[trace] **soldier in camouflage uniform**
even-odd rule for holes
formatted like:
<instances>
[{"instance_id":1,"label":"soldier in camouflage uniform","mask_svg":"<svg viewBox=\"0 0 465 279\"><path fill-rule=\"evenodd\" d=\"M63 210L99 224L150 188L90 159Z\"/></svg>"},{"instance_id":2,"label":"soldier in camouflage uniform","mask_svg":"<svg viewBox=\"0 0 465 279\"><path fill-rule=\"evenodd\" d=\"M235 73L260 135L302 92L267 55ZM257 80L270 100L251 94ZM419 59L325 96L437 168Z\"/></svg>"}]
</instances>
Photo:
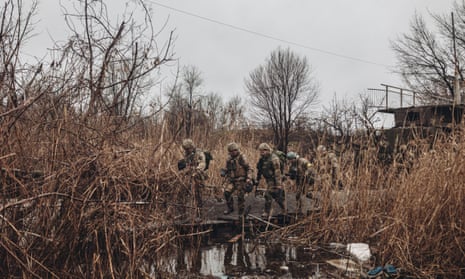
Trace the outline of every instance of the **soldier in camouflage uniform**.
<instances>
[{"instance_id":1,"label":"soldier in camouflage uniform","mask_svg":"<svg viewBox=\"0 0 465 279\"><path fill-rule=\"evenodd\" d=\"M413 146L410 142L409 144L403 144L399 146L398 151L395 155L394 165L398 175L404 172L408 174L413 166L414 164L415 159L415 155Z\"/></svg>"},{"instance_id":2,"label":"soldier in camouflage uniform","mask_svg":"<svg viewBox=\"0 0 465 279\"><path fill-rule=\"evenodd\" d=\"M326 147L322 145L319 145L316 150L316 165L318 172L320 185L321 184L329 183L333 189L342 189L342 183L340 180L340 171L338 159L335 153L331 151L327 151Z\"/></svg>"},{"instance_id":3,"label":"soldier in camouflage uniform","mask_svg":"<svg viewBox=\"0 0 465 279\"><path fill-rule=\"evenodd\" d=\"M206 160L204 152L201 150L196 148L192 140L190 139L186 139L182 142L182 146L184 150L184 159L185 166L184 173L190 176L191 182L191 187L194 198L195 206L198 210L198 214L200 217L200 209L203 204L201 194L201 189L204 185L204 183L208 176L205 170L206 166Z\"/></svg>"},{"instance_id":4,"label":"soldier in camouflage uniform","mask_svg":"<svg viewBox=\"0 0 465 279\"><path fill-rule=\"evenodd\" d=\"M253 171L248 162L246 156L241 153L239 149L239 145L235 142L231 142L227 147L229 155L226 161L226 168L222 169L221 176L226 177L229 183L226 186L224 190L224 197L227 204L227 208L224 212L225 215L232 213L234 210L234 203L233 196L234 191L237 191L237 197L238 211L239 215L242 215L244 211L245 197L245 189L247 184L252 184L252 177Z\"/></svg>"},{"instance_id":5,"label":"soldier in camouflage uniform","mask_svg":"<svg viewBox=\"0 0 465 279\"><path fill-rule=\"evenodd\" d=\"M307 184L313 184L315 175L312 164L306 159L302 157L298 156L298 154L294 152L288 152L286 157L289 165L289 172L287 175L291 178L289 179L295 180L296 186L296 209L298 213L301 213L302 207L302 203L301 199L304 193L306 193L306 188Z\"/></svg>"},{"instance_id":6,"label":"soldier in camouflage uniform","mask_svg":"<svg viewBox=\"0 0 465 279\"><path fill-rule=\"evenodd\" d=\"M257 165L257 183L259 182L262 176L265 178L267 187L265 194L265 207L263 212L262 217L267 217L270 213L272 201L273 199L277 202L283 212L285 209L284 203L285 201L285 196L284 189L282 184L283 178L282 180L281 163L279 157L271 152L271 148L267 143L263 143L259 145L259 149L261 157Z\"/></svg>"}]
</instances>

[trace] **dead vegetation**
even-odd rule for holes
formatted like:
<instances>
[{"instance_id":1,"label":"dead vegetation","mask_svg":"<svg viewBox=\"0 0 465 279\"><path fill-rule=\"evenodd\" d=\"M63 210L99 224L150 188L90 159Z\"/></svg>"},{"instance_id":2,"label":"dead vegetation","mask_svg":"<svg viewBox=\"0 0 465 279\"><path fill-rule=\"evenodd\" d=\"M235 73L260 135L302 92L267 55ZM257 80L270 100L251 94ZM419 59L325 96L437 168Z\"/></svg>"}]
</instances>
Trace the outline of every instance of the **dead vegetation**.
<instances>
[{"instance_id":1,"label":"dead vegetation","mask_svg":"<svg viewBox=\"0 0 465 279\"><path fill-rule=\"evenodd\" d=\"M152 263L178 245L183 238L175 228L175 222L190 209L189 186L175 170L176 161L181 156L178 143L157 141L158 129L154 129L150 140L135 140L127 135L113 140L124 143L124 147L106 145L100 151L68 144L66 133L49 142L60 141L65 155L54 159L44 154L39 161L49 163L42 166L30 163L25 157L38 157L29 144L24 144L27 154L7 152L2 161L2 187L1 228L2 232L1 255L5 263L0 272L15 277L126 277L129 273L134 277L149 277L150 269L152 278L164 273ZM458 134L435 144L432 149L428 144L416 146L419 155L408 170L400 163L386 165L377 159L376 149L365 149L363 158L356 160L351 156L353 150L346 148L340 156L344 175L344 187L342 202L334 204L334 192L329 185L323 185L322 210L296 225L276 231L282 236L299 235L299 243L366 242L373 248L376 264L392 263L415 277L428 278L442 276L449 278L462 276L464 232L463 227L463 212L464 142ZM226 156L225 144L237 135L232 133L229 140L223 136L217 138L218 142L209 147L215 156L209 185L220 185L219 171ZM243 142L242 150L254 162L259 158L253 142ZM15 171L16 162L20 162L24 172ZM206 198L215 194L206 187L204 194ZM45 145L51 152L56 148L54 144ZM70 125L62 123L61 127L73 130ZM30 173L39 168L44 171Z\"/></svg>"},{"instance_id":2,"label":"dead vegetation","mask_svg":"<svg viewBox=\"0 0 465 279\"><path fill-rule=\"evenodd\" d=\"M0 164L1 168L0 201L0 274L15 278L121 278L170 277L152 263L178 247L184 238L175 228L176 221L190 211L189 183L176 171L176 162L181 156L179 145L180 131L168 126L161 106L144 116L137 109L137 96L132 95L149 85L140 80L145 74L170 60L169 42L157 53L152 53L153 45L132 44L124 40L127 30L147 31L119 23L115 28L106 21L93 21L100 16L78 17L94 28L84 29L84 36L78 34L56 54L56 62L29 66L20 63L18 57L24 34L30 32L28 21L30 15L17 16L12 0L8 0L1 8L5 24L0 26L0 38L2 63L0 71ZM437 141L433 146L417 141L414 147L416 160L408 164L397 161L387 164L379 158L379 149L366 138L356 144L350 140L337 146L343 177L345 195L340 203L334 204L330 185L322 185L322 210L296 225L277 231L282 235L298 235L300 243L367 242L375 248L376 264L392 263L416 278L459 278L464 276L465 211L464 204L465 143L461 131ZM227 154L225 147L232 140L239 142L252 163L258 160L257 145L262 141L270 142L263 130L222 131L206 130L202 126L201 133L191 135L198 146L213 151L215 160L211 167L209 184L218 186L222 183L219 173ZM311 156L307 142L296 141L294 149L304 156ZM219 189L205 188L205 198L216 195ZM98 38L99 32L90 30L105 30L103 38ZM149 42L154 42L154 34L149 32ZM298 133L301 139L312 141ZM326 135L320 135L320 141L324 141Z\"/></svg>"},{"instance_id":3,"label":"dead vegetation","mask_svg":"<svg viewBox=\"0 0 465 279\"><path fill-rule=\"evenodd\" d=\"M406 275L416 278L463 278L464 238L463 221L464 207L463 203L464 187L464 143L461 131L451 135L443 135L444 139L438 141L432 146L419 140L411 143L416 154L412 162L398 161L386 166L376 159L376 152L368 153L357 166L349 162L345 162L344 195L341 203L334 204L334 195L331 199L329 194L322 201L322 211L301 223L304 228L298 226L286 233L299 233L302 243L325 243L336 241L344 243L361 242L369 243L374 252L374 265L394 264L402 269ZM327 188L324 193L331 193L331 189Z\"/></svg>"}]
</instances>

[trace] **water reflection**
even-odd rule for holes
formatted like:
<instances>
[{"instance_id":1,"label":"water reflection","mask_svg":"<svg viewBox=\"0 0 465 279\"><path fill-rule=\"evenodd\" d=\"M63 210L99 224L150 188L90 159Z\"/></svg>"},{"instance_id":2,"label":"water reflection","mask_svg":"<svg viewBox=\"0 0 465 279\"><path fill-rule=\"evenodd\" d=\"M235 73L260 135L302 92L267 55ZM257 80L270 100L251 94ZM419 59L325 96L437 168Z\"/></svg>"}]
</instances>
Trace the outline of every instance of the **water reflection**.
<instances>
[{"instance_id":1,"label":"water reflection","mask_svg":"<svg viewBox=\"0 0 465 279\"><path fill-rule=\"evenodd\" d=\"M243 243L240 241L236 243L229 243L221 245L221 249L224 250L224 261L222 261L225 270L224 274L231 275L240 272L249 271L253 271L257 270L262 271L266 268L266 261L264 249L264 245L256 245L252 243ZM208 265L214 264L216 263L209 262ZM202 273L203 276L209 273Z\"/></svg>"},{"instance_id":2,"label":"water reflection","mask_svg":"<svg viewBox=\"0 0 465 279\"><path fill-rule=\"evenodd\" d=\"M311 264L312 254L303 248L281 243L267 243L245 242L239 241L235 243L230 243L226 242L205 246L179 250L176 255L171 255L157 261L157 270L161 270L174 274L189 274L199 276L213 276L220 277L254 275L266 274L271 275L303 276L302 272L306 272L307 276L312 274L312 270L315 266Z\"/></svg>"},{"instance_id":3,"label":"water reflection","mask_svg":"<svg viewBox=\"0 0 465 279\"><path fill-rule=\"evenodd\" d=\"M220 275L225 273L225 269L223 264L219 265L219 264L215 265L209 264L213 262L219 263L223 263L224 261L225 255L221 249L217 247L212 247L211 249L205 250L202 254L202 258L200 270L200 274L205 275Z\"/></svg>"}]
</instances>

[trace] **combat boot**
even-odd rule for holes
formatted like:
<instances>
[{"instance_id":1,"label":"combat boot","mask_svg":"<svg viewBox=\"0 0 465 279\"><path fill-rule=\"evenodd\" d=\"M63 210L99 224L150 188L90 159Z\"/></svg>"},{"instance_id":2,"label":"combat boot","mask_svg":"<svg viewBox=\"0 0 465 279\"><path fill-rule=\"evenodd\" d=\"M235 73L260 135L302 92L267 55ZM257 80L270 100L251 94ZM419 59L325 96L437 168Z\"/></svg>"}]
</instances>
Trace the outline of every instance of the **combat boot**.
<instances>
[{"instance_id":1,"label":"combat boot","mask_svg":"<svg viewBox=\"0 0 465 279\"><path fill-rule=\"evenodd\" d=\"M228 207L223 213L224 215L228 215L234 211L234 208L228 206Z\"/></svg>"},{"instance_id":2,"label":"combat boot","mask_svg":"<svg viewBox=\"0 0 465 279\"><path fill-rule=\"evenodd\" d=\"M224 192L224 196L226 201L227 209L223 212L226 216L234 211L234 201L231 193L227 192Z\"/></svg>"},{"instance_id":3,"label":"combat boot","mask_svg":"<svg viewBox=\"0 0 465 279\"><path fill-rule=\"evenodd\" d=\"M285 206L283 201L278 201L280 202L277 202L280 208L280 213L283 214L287 214Z\"/></svg>"}]
</instances>

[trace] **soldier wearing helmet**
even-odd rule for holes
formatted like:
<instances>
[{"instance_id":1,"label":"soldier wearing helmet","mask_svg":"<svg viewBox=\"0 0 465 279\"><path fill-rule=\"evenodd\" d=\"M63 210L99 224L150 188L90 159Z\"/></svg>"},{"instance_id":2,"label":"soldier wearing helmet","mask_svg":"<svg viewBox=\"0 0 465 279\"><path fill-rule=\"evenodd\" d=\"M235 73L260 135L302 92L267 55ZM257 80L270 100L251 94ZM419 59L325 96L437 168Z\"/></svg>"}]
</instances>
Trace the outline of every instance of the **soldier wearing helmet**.
<instances>
[{"instance_id":1,"label":"soldier wearing helmet","mask_svg":"<svg viewBox=\"0 0 465 279\"><path fill-rule=\"evenodd\" d=\"M260 152L261 151L263 151L261 150L271 152L271 147L266 143L261 143L258 148Z\"/></svg>"},{"instance_id":2,"label":"soldier wearing helmet","mask_svg":"<svg viewBox=\"0 0 465 279\"><path fill-rule=\"evenodd\" d=\"M314 184L314 177L315 175L312 164L306 159L302 157L300 157L297 153L293 152L288 152L286 157L289 165L289 171L287 175L293 180L295 180L296 186L296 209L298 213L301 213L302 207L302 203L301 199L306 191L306 184Z\"/></svg>"},{"instance_id":3,"label":"soldier wearing helmet","mask_svg":"<svg viewBox=\"0 0 465 279\"><path fill-rule=\"evenodd\" d=\"M275 154L271 152L271 147L266 143L261 143L259 146L260 155L261 157L257 164L257 183L259 182L262 176L264 177L266 182L267 188L265 192L265 202L264 211L261 217L265 217L269 216L271 210L272 200L274 199L280 207L282 211L285 211L285 207L284 204L285 200L285 196L284 189L282 184L283 178L282 180L281 163L279 157Z\"/></svg>"},{"instance_id":4,"label":"soldier wearing helmet","mask_svg":"<svg viewBox=\"0 0 465 279\"><path fill-rule=\"evenodd\" d=\"M394 154L394 165L399 173L404 172L409 173L414 164L415 158L414 147L415 145L411 143L407 143L409 144L403 144L399 146L398 150L399 151Z\"/></svg>"},{"instance_id":5,"label":"soldier wearing helmet","mask_svg":"<svg viewBox=\"0 0 465 279\"><path fill-rule=\"evenodd\" d=\"M182 143L182 147L184 151L184 157L178 164L178 168L191 178L191 184L192 190L194 197L195 206L197 209L197 214L200 218L200 210L203 204L201 194L201 189L205 181L208 177L206 170L205 172L206 164L206 160L204 152L196 147L191 139L185 139ZM183 167L179 167L180 163L181 162Z\"/></svg>"},{"instance_id":6,"label":"soldier wearing helmet","mask_svg":"<svg viewBox=\"0 0 465 279\"><path fill-rule=\"evenodd\" d=\"M182 146L184 150L195 149L195 146L192 140L190 139L184 139L182 143Z\"/></svg>"},{"instance_id":7,"label":"soldier wearing helmet","mask_svg":"<svg viewBox=\"0 0 465 279\"><path fill-rule=\"evenodd\" d=\"M328 151L325 146L319 145L316 149L315 156L316 154L316 166L319 177L320 184L324 184L329 183L333 189L339 189L342 187L342 183L339 178L340 174L339 161L337 155L332 151Z\"/></svg>"},{"instance_id":8,"label":"soldier wearing helmet","mask_svg":"<svg viewBox=\"0 0 465 279\"><path fill-rule=\"evenodd\" d=\"M252 181L253 170L251 168L245 155L240 152L239 145L232 141L227 147L229 155L226 161L226 165L224 169L222 169L221 175L229 180L224 190L224 197L226 201L227 208L224 212L225 215L232 213L234 210L234 204L233 193L237 190L237 202L239 215L242 215L244 211L246 186L251 185Z\"/></svg>"}]
</instances>

